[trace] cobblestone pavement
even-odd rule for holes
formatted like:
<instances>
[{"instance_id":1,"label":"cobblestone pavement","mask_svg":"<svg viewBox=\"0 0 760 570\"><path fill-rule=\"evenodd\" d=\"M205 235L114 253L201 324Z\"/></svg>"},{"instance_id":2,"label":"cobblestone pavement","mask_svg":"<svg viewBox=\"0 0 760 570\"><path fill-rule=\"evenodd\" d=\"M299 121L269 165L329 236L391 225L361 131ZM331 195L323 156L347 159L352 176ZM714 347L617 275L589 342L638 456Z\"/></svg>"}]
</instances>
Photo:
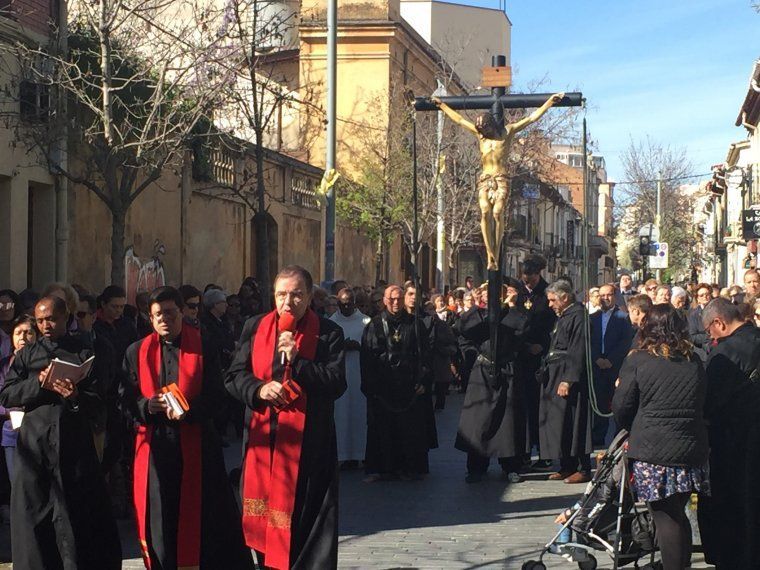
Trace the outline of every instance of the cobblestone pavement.
<instances>
[{"instance_id":1,"label":"cobblestone pavement","mask_svg":"<svg viewBox=\"0 0 760 570\"><path fill-rule=\"evenodd\" d=\"M534 558L556 529L553 519L557 512L573 504L582 487L546 481L545 476L531 475L523 483L511 485L500 479L497 468L492 466L489 480L471 486L464 482L466 456L452 447L463 397L455 395L449 398L446 410L437 415L440 448L430 453L431 474L425 481L363 484L361 471L344 472L341 481L339 568L376 569L388 570L400 568L437 569L519 569L524 561ZM123 569L143 569L138 553L132 523L120 520L125 558ZM8 561L10 552L7 526L0 529L0 560ZM548 568L569 569L578 567L554 556L545 559ZM233 466L240 448L235 443L226 449L228 464ZM700 554L695 554L693 568L713 568L704 564ZM612 568L609 559L599 556L599 568ZM11 564L0 564L0 569L10 568Z\"/></svg>"}]
</instances>

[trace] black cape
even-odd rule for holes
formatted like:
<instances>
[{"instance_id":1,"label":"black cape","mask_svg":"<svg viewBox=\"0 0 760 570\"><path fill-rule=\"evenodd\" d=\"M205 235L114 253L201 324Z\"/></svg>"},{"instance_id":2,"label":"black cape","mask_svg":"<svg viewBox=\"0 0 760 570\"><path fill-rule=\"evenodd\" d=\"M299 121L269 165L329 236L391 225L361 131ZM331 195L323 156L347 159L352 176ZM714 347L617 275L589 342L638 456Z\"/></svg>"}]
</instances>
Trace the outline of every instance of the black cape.
<instances>
[{"instance_id":1,"label":"black cape","mask_svg":"<svg viewBox=\"0 0 760 570\"><path fill-rule=\"evenodd\" d=\"M303 436L294 509L291 521L291 568L295 570L328 569L337 567L338 533L338 472L337 449L334 420L334 401L347 390L345 371L344 336L341 327L333 321L320 317L319 322L320 328L315 360L296 359L293 365L293 376L307 395L306 421ZM252 408L264 405L255 395L264 382L252 375L251 344L263 315L248 319L241 335L239 348L226 376L226 388L233 397L246 405L246 411L243 450L246 446ZM272 378L281 377L284 369L280 358L273 354Z\"/></svg>"},{"instance_id":2,"label":"black cape","mask_svg":"<svg viewBox=\"0 0 760 570\"><path fill-rule=\"evenodd\" d=\"M496 376L491 360L488 319L486 310L474 308L460 315L460 330L462 335L470 339L472 343L479 347L479 354L470 377L461 413L455 447L468 453L476 453L482 456L506 458L521 455L525 452L526 428L526 416L523 405L523 391L519 379L515 377L513 367L516 354L517 340L522 333L527 319L523 311L516 308L502 311L498 339L498 352L500 359L501 373Z\"/></svg>"},{"instance_id":3,"label":"black cape","mask_svg":"<svg viewBox=\"0 0 760 570\"><path fill-rule=\"evenodd\" d=\"M712 497L699 497L699 521L700 531L708 562L714 563L719 570L760 568L760 489L756 477L760 469L760 423L757 418L760 407L760 383L750 377L760 364L760 330L750 324L745 324L711 349L707 362L707 375L708 379L705 416L708 422L708 434L710 446L710 475Z\"/></svg>"},{"instance_id":4,"label":"black cape","mask_svg":"<svg viewBox=\"0 0 760 570\"><path fill-rule=\"evenodd\" d=\"M558 319L552 336L547 359L553 361L548 366L548 381L541 386L541 397L539 413L540 437L540 451L542 459L560 459L580 456L592 452L591 427L591 414L588 391L584 321L586 314L584 307L579 302L569 306ZM571 386L569 395L566 399L556 395L560 382L569 382ZM552 360L552 352L560 356Z\"/></svg>"},{"instance_id":5,"label":"black cape","mask_svg":"<svg viewBox=\"0 0 760 570\"><path fill-rule=\"evenodd\" d=\"M88 338L67 335L55 341L44 338L35 344L24 347L15 357L0 395L0 403L6 407L24 407L26 412L18 436L11 501L12 521L11 536L14 567L25 569L107 570L121 568L121 545L93 442L92 422L102 416L103 403L98 388L99 377L107 373L96 361L90 376L78 384L78 396L65 400L56 393L41 388L37 375L55 358L78 364L92 356L93 352Z\"/></svg>"},{"instance_id":6,"label":"black cape","mask_svg":"<svg viewBox=\"0 0 760 570\"><path fill-rule=\"evenodd\" d=\"M148 476L148 490L147 535L153 568L168 570L176 568L177 539L182 471L182 455L180 437L180 422L200 423L202 427L201 446L202 461L201 474L202 495L201 506L201 537L200 568L210 570L225 568L245 570L253 568L253 560L243 538L240 513L225 468L220 438L214 427L213 420L222 408L225 393L215 353L204 339L203 350L203 381L200 395L191 402L191 408L181 421L170 421L165 415L149 414L147 410L148 401L140 391L138 359L141 341L132 344L127 350L124 362L125 385L124 400L136 423L153 425ZM180 337L170 343L161 343L162 361L159 383L164 386L178 381Z\"/></svg>"},{"instance_id":7,"label":"black cape","mask_svg":"<svg viewBox=\"0 0 760 570\"><path fill-rule=\"evenodd\" d=\"M420 339L419 352L413 316L403 310L395 316L385 311L373 318L364 330L360 357L362 391L367 398L368 417L366 459L365 465L367 473L423 475L429 471L428 452L433 442L431 438L431 405L432 377L429 359L432 352L430 345L432 341L422 317L419 326ZM425 388L425 394L418 395L414 392L418 384Z\"/></svg>"}]
</instances>

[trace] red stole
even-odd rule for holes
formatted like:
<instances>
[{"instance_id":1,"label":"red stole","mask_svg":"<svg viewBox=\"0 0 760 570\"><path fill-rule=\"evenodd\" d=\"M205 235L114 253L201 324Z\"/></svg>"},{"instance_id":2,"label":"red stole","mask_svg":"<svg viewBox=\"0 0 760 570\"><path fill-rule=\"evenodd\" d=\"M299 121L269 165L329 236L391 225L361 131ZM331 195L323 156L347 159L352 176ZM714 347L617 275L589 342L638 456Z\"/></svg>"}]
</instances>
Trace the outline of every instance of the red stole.
<instances>
[{"instance_id":1,"label":"red stole","mask_svg":"<svg viewBox=\"0 0 760 570\"><path fill-rule=\"evenodd\" d=\"M180 437L183 466L181 479L180 504L178 516L177 561L179 569L198 569L200 562L201 525L201 436L202 432L200 424L181 421L180 426ZM147 512L149 459L153 425L139 425L137 433L134 466L134 498L139 539L145 565L148 570L151 566L147 540ZM192 406L192 400L200 394L203 380L203 361L201 335L199 329L183 323L181 336L178 385ZM138 377L141 395L146 398L152 398L160 389L160 373L162 360L159 336L154 331L141 342L138 355Z\"/></svg>"},{"instance_id":2,"label":"red stole","mask_svg":"<svg viewBox=\"0 0 760 570\"><path fill-rule=\"evenodd\" d=\"M269 405L260 405L252 410L245 456L243 479L243 528L247 545L264 554L266 567L281 570L290 568L291 519L293 514L307 404L306 394L302 391L301 396L279 414ZM278 340L277 313L273 311L262 318L252 341L251 353L253 376L267 383L272 380L272 364ZM311 360L315 358L320 325L317 314L309 309L297 325L295 339L299 358ZM273 451L270 445L271 427L270 418L273 413L278 414Z\"/></svg>"}]
</instances>

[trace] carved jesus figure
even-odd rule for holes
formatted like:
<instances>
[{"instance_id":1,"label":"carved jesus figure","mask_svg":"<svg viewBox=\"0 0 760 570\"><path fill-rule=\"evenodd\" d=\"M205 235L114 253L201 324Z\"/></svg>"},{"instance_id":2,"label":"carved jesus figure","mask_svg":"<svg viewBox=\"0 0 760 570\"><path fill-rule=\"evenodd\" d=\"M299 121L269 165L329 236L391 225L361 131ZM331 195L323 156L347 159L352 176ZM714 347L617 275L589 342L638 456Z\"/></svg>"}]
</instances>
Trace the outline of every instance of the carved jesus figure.
<instances>
[{"instance_id":1,"label":"carved jesus figure","mask_svg":"<svg viewBox=\"0 0 760 570\"><path fill-rule=\"evenodd\" d=\"M456 123L477 136L481 155L482 169L478 183L478 195L481 214L481 229L488 259L488 270L497 270L499 253L504 230L504 210L509 197L509 188L507 172L507 159L511 145L516 134L538 120L554 105L564 97L564 93L558 93L551 96L542 106L526 117L518 121L504 125L497 122L492 113L486 112L478 116L474 124L452 109L437 97L430 98L444 113Z\"/></svg>"}]
</instances>

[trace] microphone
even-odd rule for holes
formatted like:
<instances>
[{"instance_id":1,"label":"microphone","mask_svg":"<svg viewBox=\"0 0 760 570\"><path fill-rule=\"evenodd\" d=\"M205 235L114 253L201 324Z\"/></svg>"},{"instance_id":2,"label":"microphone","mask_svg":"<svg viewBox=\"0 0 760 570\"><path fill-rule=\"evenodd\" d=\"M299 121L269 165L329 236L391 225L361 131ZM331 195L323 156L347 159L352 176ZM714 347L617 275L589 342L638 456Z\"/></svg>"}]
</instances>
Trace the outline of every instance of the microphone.
<instances>
[{"instance_id":1,"label":"microphone","mask_svg":"<svg viewBox=\"0 0 760 570\"><path fill-rule=\"evenodd\" d=\"M292 313L288 312L284 312L279 316L278 325L280 332L295 332L297 323L295 318ZM284 351L281 358L281 364L284 365L286 364L286 357Z\"/></svg>"}]
</instances>

